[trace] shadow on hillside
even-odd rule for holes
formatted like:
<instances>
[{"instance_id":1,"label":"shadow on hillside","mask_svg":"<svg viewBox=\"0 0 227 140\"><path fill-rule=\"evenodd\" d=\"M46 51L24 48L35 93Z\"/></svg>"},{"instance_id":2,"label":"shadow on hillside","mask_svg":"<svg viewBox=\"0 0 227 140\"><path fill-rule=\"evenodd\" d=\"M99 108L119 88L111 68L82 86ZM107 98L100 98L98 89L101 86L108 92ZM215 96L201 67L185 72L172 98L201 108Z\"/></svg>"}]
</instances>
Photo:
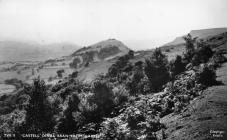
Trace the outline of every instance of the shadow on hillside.
<instances>
[{"instance_id":1,"label":"shadow on hillside","mask_svg":"<svg viewBox=\"0 0 227 140\"><path fill-rule=\"evenodd\" d=\"M212 84L215 86L217 86L226 85L221 81L216 81Z\"/></svg>"}]
</instances>

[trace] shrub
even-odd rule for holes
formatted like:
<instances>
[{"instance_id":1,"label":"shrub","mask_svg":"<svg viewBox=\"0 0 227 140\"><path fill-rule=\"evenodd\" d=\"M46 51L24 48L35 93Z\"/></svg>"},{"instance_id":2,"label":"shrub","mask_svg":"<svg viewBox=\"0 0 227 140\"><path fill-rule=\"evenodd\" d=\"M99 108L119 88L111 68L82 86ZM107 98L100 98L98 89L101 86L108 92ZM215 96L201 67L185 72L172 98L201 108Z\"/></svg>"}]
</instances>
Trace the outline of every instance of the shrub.
<instances>
[{"instance_id":1,"label":"shrub","mask_svg":"<svg viewBox=\"0 0 227 140\"><path fill-rule=\"evenodd\" d=\"M113 64L108 70L108 75L111 77L115 77L118 73L118 69L116 64Z\"/></svg>"},{"instance_id":2,"label":"shrub","mask_svg":"<svg viewBox=\"0 0 227 140\"><path fill-rule=\"evenodd\" d=\"M87 61L84 66L87 67L88 67L90 63Z\"/></svg>"},{"instance_id":3,"label":"shrub","mask_svg":"<svg viewBox=\"0 0 227 140\"><path fill-rule=\"evenodd\" d=\"M129 50L128 54L129 58L133 58L134 57L134 53L136 53L132 50Z\"/></svg>"},{"instance_id":4,"label":"shrub","mask_svg":"<svg viewBox=\"0 0 227 140\"><path fill-rule=\"evenodd\" d=\"M89 103L91 102L89 101L91 97L91 95L89 95L87 96L82 98L79 105L79 109L83 116L84 116L85 120L84 119L84 124L87 124L91 122L96 122L100 121L100 117L98 113L97 115L97 105L93 103Z\"/></svg>"},{"instance_id":5,"label":"shrub","mask_svg":"<svg viewBox=\"0 0 227 140\"><path fill-rule=\"evenodd\" d=\"M206 86L210 86L218 82L216 80L216 75L215 70L210 68L206 65L202 67L201 66L200 71L199 69L196 73L196 78L197 82L202 84Z\"/></svg>"},{"instance_id":6,"label":"shrub","mask_svg":"<svg viewBox=\"0 0 227 140\"><path fill-rule=\"evenodd\" d=\"M128 123L128 127L129 126L131 130L134 130L139 128L138 124L141 122L145 121L145 117L141 111L134 107L130 107L132 108L128 108L127 113L126 119Z\"/></svg>"},{"instance_id":7,"label":"shrub","mask_svg":"<svg viewBox=\"0 0 227 140\"><path fill-rule=\"evenodd\" d=\"M74 71L71 75L72 78L76 78L78 75L78 71Z\"/></svg>"},{"instance_id":8,"label":"shrub","mask_svg":"<svg viewBox=\"0 0 227 140\"><path fill-rule=\"evenodd\" d=\"M118 127L119 127L117 123L114 119L112 119L106 123L103 123L102 128L102 132L103 134L102 139L105 140L110 140L119 138L118 133Z\"/></svg>"},{"instance_id":9,"label":"shrub","mask_svg":"<svg viewBox=\"0 0 227 140\"><path fill-rule=\"evenodd\" d=\"M226 59L224 55L220 53L216 53L218 52L214 53L214 54L211 59L211 62L214 67L215 68L220 67L222 63L226 62Z\"/></svg>"},{"instance_id":10,"label":"shrub","mask_svg":"<svg viewBox=\"0 0 227 140\"><path fill-rule=\"evenodd\" d=\"M170 49L166 49L165 52L170 52Z\"/></svg>"},{"instance_id":11,"label":"shrub","mask_svg":"<svg viewBox=\"0 0 227 140\"><path fill-rule=\"evenodd\" d=\"M168 82L169 80L169 75L167 67L168 61L167 62L167 57L162 53L160 49L156 49L153 53L150 59L146 59L145 63L145 67L144 69L145 73L147 76L151 84L151 85L155 92L162 90L162 86Z\"/></svg>"},{"instance_id":12,"label":"shrub","mask_svg":"<svg viewBox=\"0 0 227 140\"><path fill-rule=\"evenodd\" d=\"M79 63L81 62L79 58L74 58L72 62L69 64L70 68L72 68L76 69L77 68Z\"/></svg>"},{"instance_id":13,"label":"shrub","mask_svg":"<svg viewBox=\"0 0 227 140\"><path fill-rule=\"evenodd\" d=\"M64 69L60 69L62 70L59 70L56 72L58 77L61 78L62 78L63 75L61 74L64 73Z\"/></svg>"},{"instance_id":14,"label":"shrub","mask_svg":"<svg viewBox=\"0 0 227 140\"><path fill-rule=\"evenodd\" d=\"M130 72L132 68L130 64L128 64L129 62L130 57L131 57L133 56L129 56L132 55L132 54L129 55L127 54L123 56L122 56L108 69L108 73L107 75L111 77L115 77L120 73L123 71L128 72L129 70Z\"/></svg>"},{"instance_id":15,"label":"shrub","mask_svg":"<svg viewBox=\"0 0 227 140\"><path fill-rule=\"evenodd\" d=\"M116 105L120 105L125 102L128 101L129 94L125 87L121 85L113 89L114 97L115 106Z\"/></svg>"},{"instance_id":16,"label":"shrub","mask_svg":"<svg viewBox=\"0 0 227 140\"><path fill-rule=\"evenodd\" d=\"M54 79L53 78L51 75L48 79L49 83L50 82Z\"/></svg>"}]
</instances>

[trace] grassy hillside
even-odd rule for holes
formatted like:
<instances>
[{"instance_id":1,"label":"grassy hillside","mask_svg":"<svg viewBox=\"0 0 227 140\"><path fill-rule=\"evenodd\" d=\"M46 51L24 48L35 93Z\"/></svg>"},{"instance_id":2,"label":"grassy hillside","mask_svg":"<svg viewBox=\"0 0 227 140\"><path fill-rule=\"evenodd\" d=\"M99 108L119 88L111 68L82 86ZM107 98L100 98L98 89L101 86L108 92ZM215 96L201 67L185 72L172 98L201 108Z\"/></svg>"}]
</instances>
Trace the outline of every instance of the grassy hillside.
<instances>
[{"instance_id":1,"label":"grassy hillside","mask_svg":"<svg viewBox=\"0 0 227 140\"><path fill-rule=\"evenodd\" d=\"M226 134L221 132L226 132L226 84L226 59L224 55L226 51L226 38L224 33L213 36L208 36L204 42L198 40L194 41L190 36L187 36L186 43L182 48L176 47L169 50L165 48L161 48L148 51L129 52L118 55L120 50L119 46L108 45L106 42L120 42L115 40L108 40L100 43L107 47L103 47L97 44L92 47L83 48L69 56L56 59L51 59L35 65L30 69L31 77L41 74L41 79L36 79L30 84L26 84L18 80L8 80L8 82L22 88L12 94L1 94L0 99L0 132L17 133L16 138L22 138L20 134L29 133L58 133L65 134L63 137L67 139L69 135L76 135L82 137L95 137L101 140L114 139L137 140L135 139L150 140L175 139L214 139L217 137L212 134L217 131L224 135L220 137L226 139ZM49 81L55 83L52 85L46 84L41 80L48 76L52 76L52 72L56 74ZM22 69L25 65L13 64L9 70ZM78 67L71 68L68 66L77 57L74 64ZM56 70L60 70L63 74L56 73ZM87 79L92 82L84 83ZM175 56L182 54L183 50L186 52L180 56ZM68 74L77 71L79 72L68 75ZM105 73L96 77L99 73ZM58 135L52 134L60 139Z\"/></svg>"},{"instance_id":2,"label":"grassy hillside","mask_svg":"<svg viewBox=\"0 0 227 140\"><path fill-rule=\"evenodd\" d=\"M227 28L214 28L210 29L206 29L196 30L192 30L189 34L193 35L191 36L194 37L198 37L198 39L203 39L211 36L215 36L222 33L227 32ZM179 46L185 43L185 42L183 38L184 37L177 37L176 39L171 42L168 43L164 45L162 45L166 47L171 46L177 46L177 45Z\"/></svg>"}]
</instances>

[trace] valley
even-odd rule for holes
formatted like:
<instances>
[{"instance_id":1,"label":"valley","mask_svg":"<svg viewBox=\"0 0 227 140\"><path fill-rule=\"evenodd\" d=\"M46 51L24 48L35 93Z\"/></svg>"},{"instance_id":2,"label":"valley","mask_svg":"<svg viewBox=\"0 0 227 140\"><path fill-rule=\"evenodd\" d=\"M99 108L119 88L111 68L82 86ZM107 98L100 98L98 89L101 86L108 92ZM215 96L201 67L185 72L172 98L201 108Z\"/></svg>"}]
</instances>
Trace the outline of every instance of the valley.
<instances>
[{"instance_id":1,"label":"valley","mask_svg":"<svg viewBox=\"0 0 227 140\"><path fill-rule=\"evenodd\" d=\"M192 30L190 34L178 38L171 42L159 47L141 51L134 51L120 41L115 39L108 39L91 45L76 49L63 53L57 57L51 57L47 54L41 59L27 60L26 55L25 60L5 60L0 63L0 123L0 132L18 133L24 133L29 130L33 133L33 128L28 125L20 122L28 123L30 120L25 117L25 111L33 117L38 115L33 108L32 103L37 104L44 101L48 103L43 110L36 106L39 113L45 116L49 121L43 120L41 116L39 121L30 123L40 123L39 129L49 128L45 132L79 134L86 136L93 134L97 135L101 139L110 139L114 137L128 140L131 139L152 139L156 140L167 139L171 140L178 139L193 139L197 140L204 139L214 139L212 132L217 131L225 132L220 139L225 139L227 127L226 108L226 84L227 79L226 74L227 63L226 59L227 49L227 28L216 28L214 29ZM192 45L193 49L189 50Z\"/></svg>"}]
</instances>

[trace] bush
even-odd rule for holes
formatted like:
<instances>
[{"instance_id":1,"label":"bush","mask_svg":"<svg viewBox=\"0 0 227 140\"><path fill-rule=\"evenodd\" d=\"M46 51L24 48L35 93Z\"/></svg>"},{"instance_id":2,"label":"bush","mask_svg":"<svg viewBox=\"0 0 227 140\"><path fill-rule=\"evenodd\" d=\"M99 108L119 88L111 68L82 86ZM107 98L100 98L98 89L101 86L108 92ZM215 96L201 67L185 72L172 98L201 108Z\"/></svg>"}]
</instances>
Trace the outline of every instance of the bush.
<instances>
[{"instance_id":1,"label":"bush","mask_svg":"<svg viewBox=\"0 0 227 140\"><path fill-rule=\"evenodd\" d=\"M79 63L81 62L79 58L74 58L72 62L69 64L70 68L72 68L76 69L77 68Z\"/></svg>"},{"instance_id":2,"label":"bush","mask_svg":"<svg viewBox=\"0 0 227 140\"><path fill-rule=\"evenodd\" d=\"M62 78L63 75L61 74L64 73L64 69L60 69L62 70L59 70L56 72L58 77L61 78Z\"/></svg>"},{"instance_id":3,"label":"bush","mask_svg":"<svg viewBox=\"0 0 227 140\"><path fill-rule=\"evenodd\" d=\"M119 138L118 131L118 127L119 127L117 123L114 119L112 119L108 122L103 124L102 127L102 132L103 134L102 139L105 140L110 140L114 139Z\"/></svg>"},{"instance_id":4,"label":"bush","mask_svg":"<svg viewBox=\"0 0 227 140\"><path fill-rule=\"evenodd\" d=\"M76 78L78 75L78 71L74 71L71 75L72 78Z\"/></svg>"},{"instance_id":5,"label":"bush","mask_svg":"<svg viewBox=\"0 0 227 140\"><path fill-rule=\"evenodd\" d=\"M120 86L117 87L113 89L114 97L115 106L116 105L120 105L125 102L128 101L129 94L125 87L120 85Z\"/></svg>"},{"instance_id":6,"label":"bush","mask_svg":"<svg viewBox=\"0 0 227 140\"><path fill-rule=\"evenodd\" d=\"M128 108L127 113L126 119L128 123L128 127L129 126L131 130L134 130L139 128L138 124L141 122L145 121L146 118L145 117L142 113L141 111L134 107L130 107L132 108Z\"/></svg>"},{"instance_id":7,"label":"bush","mask_svg":"<svg viewBox=\"0 0 227 140\"><path fill-rule=\"evenodd\" d=\"M211 59L211 62L214 67L215 68L220 67L222 63L226 62L226 59L224 55L220 53L216 53L218 52L214 53L214 54Z\"/></svg>"},{"instance_id":8,"label":"bush","mask_svg":"<svg viewBox=\"0 0 227 140\"><path fill-rule=\"evenodd\" d=\"M216 74L214 69L210 68L206 65L202 67L201 67L199 71L196 72L196 80L197 82L202 84L206 86L210 86L215 84L217 83L216 78Z\"/></svg>"},{"instance_id":9,"label":"bush","mask_svg":"<svg viewBox=\"0 0 227 140\"><path fill-rule=\"evenodd\" d=\"M136 53L132 50L131 49L128 53L129 58L133 58L134 57L134 53Z\"/></svg>"}]
</instances>

